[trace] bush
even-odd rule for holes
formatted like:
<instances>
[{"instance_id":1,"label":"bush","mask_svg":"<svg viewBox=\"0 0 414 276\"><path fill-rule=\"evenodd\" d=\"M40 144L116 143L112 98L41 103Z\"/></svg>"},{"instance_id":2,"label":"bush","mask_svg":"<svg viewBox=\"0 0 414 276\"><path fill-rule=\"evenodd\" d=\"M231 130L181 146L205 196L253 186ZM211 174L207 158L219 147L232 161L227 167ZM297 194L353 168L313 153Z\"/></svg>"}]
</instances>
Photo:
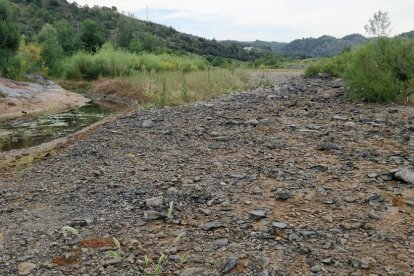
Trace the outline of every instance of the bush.
<instances>
[{"instance_id":1,"label":"bush","mask_svg":"<svg viewBox=\"0 0 414 276\"><path fill-rule=\"evenodd\" d=\"M350 87L349 95L358 99L364 99L374 102L385 102L399 100L403 100L413 94L414 72L414 41L405 39L393 39L381 38L370 42L363 46L353 51L344 53L337 57L323 60L309 67L304 74L307 76L314 76L323 73L335 76L343 77Z\"/></svg>"},{"instance_id":2,"label":"bush","mask_svg":"<svg viewBox=\"0 0 414 276\"><path fill-rule=\"evenodd\" d=\"M65 58L59 61L54 71L55 76L70 79L78 79L93 80L99 77L107 77L130 76L133 72L142 71L158 72L167 71L181 71L185 72L198 70L207 68L207 63L203 58L196 56L176 56L168 54L157 55L144 53L139 55L122 50L115 50L111 44L107 43L99 50L95 54L82 52L79 52L70 57Z\"/></svg>"}]
</instances>

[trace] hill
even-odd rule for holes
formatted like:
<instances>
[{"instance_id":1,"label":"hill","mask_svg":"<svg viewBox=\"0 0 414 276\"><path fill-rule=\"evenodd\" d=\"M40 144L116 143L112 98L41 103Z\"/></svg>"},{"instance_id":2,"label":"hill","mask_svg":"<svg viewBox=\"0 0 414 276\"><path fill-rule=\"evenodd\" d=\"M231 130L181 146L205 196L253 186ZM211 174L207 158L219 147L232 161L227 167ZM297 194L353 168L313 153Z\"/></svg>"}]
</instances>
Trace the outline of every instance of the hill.
<instances>
[{"instance_id":1,"label":"hill","mask_svg":"<svg viewBox=\"0 0 414 276\"><path fill-rule=\"evenodd\" d=\"M348 35L340 39L330 36L325 35L318 38L304 38L295 40L289 43L277 42L268 42L259 40L248 42L240 42L228 40L220 42L226 45L235 45L249 50L254 53L268 53L270 52L287 56L293 58L327 57L337 55L346 49L360 45L367 41L367 38L359 34L351 34L353 35Z\"/></svg>"},{"instance_id":2,"label":"hill","mask_svg":"<svg viewBox=\"0 0 414 276\"><path fill-rule=\"evenodd\" d=\"M30 39L40 31L46 23L52 24L62 19L67 19L78 32L85 20L93 20L97 22L99 26L103 31L105 40L110 40L122 47L128 47L131 41L138 41L148 47L153 52L171 52L183 54L192 53L205 56L215 56L236 59L245 61L254 60L258 56L253 52L247 51L235 44L222 44L216 41L179 32L171 27L158 24L137 19L131 14L127 15L119 13L115 6L109 7L104 7L96 6L92 7L86 6L81 7L76 2L70 3L64 0L11 0L14 7L14 14L15 20L22 33Z\"/></svg>"},{"instance_id":3,"label":"hill","mask_svg":"<svg viewBox=\"0 0 414 276\"><path fill-rule=\"evenodd\" d=\"M250 48L251 48L250 51L263 52L267 52L282 53L283 48L289 43L279 42L273 42L275 41L270 42L258 40L254 41L240 41L228 40L224 40L219 43L229 46L234 44L238 47L245 48L243 49Z\"/></svg>"},{"instance_id":4,"label":"hill","mask_svg":"<svg viewBox=\"0 0 414 276\"><path fill-rule=\"evenodd\" d=\"M410 39L414 39L414 30L412 31L403 33L398 36L398 37Z\"/></svg>"},{"instance_id":5,"label":"hill","mask_svg":"<svg viewBox=\"0 0 414 276\"><path fill-rule=\"evenodd\" d=\"M367 38L359 34L351 34L353 35L348 35L340 39L330 36L325 35L318 38L308 38L298 39L291 42L283 47L282 53L290 57L297 58L305 58L326 57L338 55L346 49L352 48L356 46L360 45L366 42Z\"/></svg>"}]
</instances>

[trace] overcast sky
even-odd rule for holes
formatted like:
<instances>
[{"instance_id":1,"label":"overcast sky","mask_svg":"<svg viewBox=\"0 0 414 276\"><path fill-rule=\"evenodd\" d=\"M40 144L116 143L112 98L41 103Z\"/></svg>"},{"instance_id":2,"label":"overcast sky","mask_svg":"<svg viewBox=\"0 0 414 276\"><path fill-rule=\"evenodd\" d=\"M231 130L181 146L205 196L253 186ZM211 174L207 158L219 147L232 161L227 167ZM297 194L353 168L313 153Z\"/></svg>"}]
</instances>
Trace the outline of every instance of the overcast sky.
<instances>
[{"instance_id":1,"label":"overcast sky","mask_svg":"<svg viewBox=\"0 0 414 276\"><path fill-rule=\"evenodd\" d=\"M294 39L306 37L317 37L326 34L338 37L354 33L360 33L365 35L363 27L377 10L388 11L392 24L392 35L414 30L414 0L249 0L123 0L119 1L105 0L77 0L76 2L81 5L87 4L91 7L97 5L110 7L115 6L121 11L133 13L140 19L146 19L146 7L148 7L149 20L155 22L171 26L182 32L189 33L207 38L221 40L229 39L246 41L259 39L269 41L289 42Z\"/></svg>"}]
</instances>

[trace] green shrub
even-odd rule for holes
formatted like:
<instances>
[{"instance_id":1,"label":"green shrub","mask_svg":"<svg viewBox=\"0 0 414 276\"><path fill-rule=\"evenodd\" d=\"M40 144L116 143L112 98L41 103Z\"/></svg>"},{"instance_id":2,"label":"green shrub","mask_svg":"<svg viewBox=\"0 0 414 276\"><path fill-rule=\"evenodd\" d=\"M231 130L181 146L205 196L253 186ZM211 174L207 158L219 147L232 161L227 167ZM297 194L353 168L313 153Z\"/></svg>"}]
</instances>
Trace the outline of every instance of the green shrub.
<instances>
[{"instance_id":1,"label":"green shrub","mask_svg":"<svg viewBox=\"0 0 414 276\"><path fill-rule=\"evenodd\" d=\"M381 38L372 41L361 47L350 52L346 52L337 57L323 60L308 67L305 73L306 76L315 76L321 73L343 77L350 87L349 96L359 99L364 99L374 102L386 102L390 101L403 100L413 94L414 72L414 41L405 39L393 39Z\"/></svg>"},{"instance_id":2,"label":"green shrub","mask_svg":"<svg viewBox=\"0 0 414 276\"><path fill-rule=\"evenodd\" d=\"M139 55L122 50L115 50L111 44L107 43L94 54L91 53L79 52L69 57L62 59L55 68L53 73L57 76L69 79L78 79L93 80L99 77L109 77L128 76L137 71L162 72L165 71L179 71L188 72L207 68L207 63L203 58L194 55L184 56L178 56L167 54L158 55L145 53Z\"/></svg>"}]
</instances>

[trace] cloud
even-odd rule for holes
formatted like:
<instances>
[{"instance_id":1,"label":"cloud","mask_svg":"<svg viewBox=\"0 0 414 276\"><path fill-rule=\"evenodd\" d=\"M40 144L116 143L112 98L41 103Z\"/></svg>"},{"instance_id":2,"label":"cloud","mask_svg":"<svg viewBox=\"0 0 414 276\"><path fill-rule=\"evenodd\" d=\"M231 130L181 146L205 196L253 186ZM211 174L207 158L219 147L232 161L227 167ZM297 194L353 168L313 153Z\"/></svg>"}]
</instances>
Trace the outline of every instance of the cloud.
<instances>
[{"instance_id":1,"label":"cloud","mask_svg":"<svg viewBox=\"0 0 414 276\"><path fill-rule=\"evenodd\" d=\"M228 38L246 40L255 40L253 39L288 41L298 38L327 34L339 37L352 33L362 33L364 25L374 12L380 9L389 12L393 25L394 34L409 31L414 27L414 18L411 14L414 9L414 1L408 0L318 0L257 0L253 1L237 0L212 0L208 1L194 0L144 0L140 1L126 0L121 1L97 0L78 0L79 4L111 6L116 5L120 11L132 12L145 19L145 10L148 6L150 20L172 26L182 31L190 31L194 34L211 38L224 39Z\"/></svg>"}]
</instances>

